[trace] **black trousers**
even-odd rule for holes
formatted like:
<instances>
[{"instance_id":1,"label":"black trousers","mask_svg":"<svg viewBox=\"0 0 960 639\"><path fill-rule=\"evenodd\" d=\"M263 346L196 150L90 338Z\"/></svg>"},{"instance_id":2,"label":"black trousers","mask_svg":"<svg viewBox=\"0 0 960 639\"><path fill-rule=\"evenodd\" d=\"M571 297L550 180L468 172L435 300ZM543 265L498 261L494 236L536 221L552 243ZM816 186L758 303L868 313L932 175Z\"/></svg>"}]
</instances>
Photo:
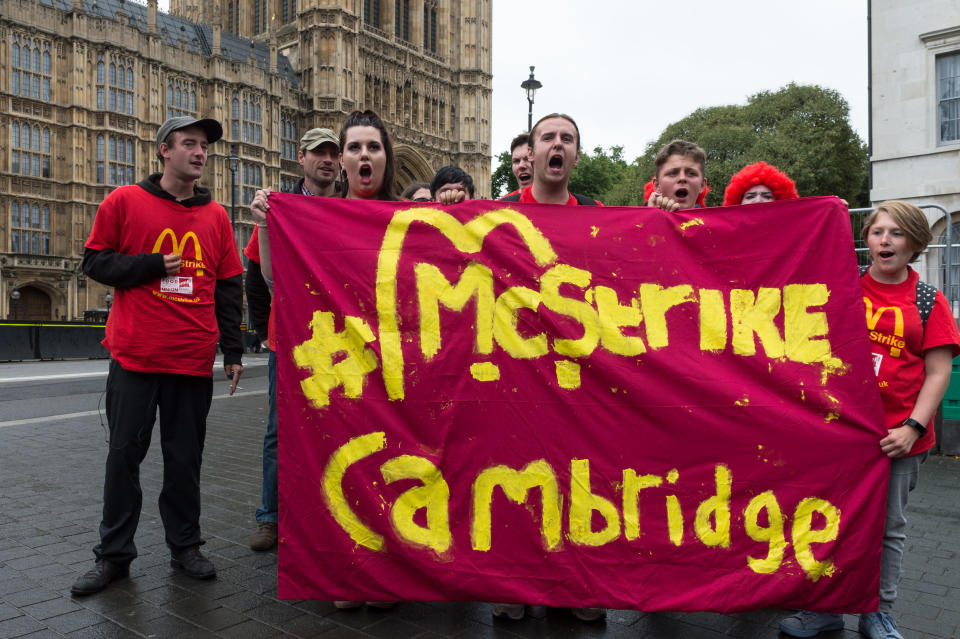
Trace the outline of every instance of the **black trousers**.
<instances>
[{"instance_id":1,"label":"black trousers","mask_svg":"<svg viewBox=\"0 0 960 639\"><path fill-rule=\"evenodd\" d=\"M165 531L166 544L174 552L203 543L199 528L200 502L199 480L207 417L212 398L212 378L174 374L144 373L125 370L115 361L111 359L106 388L106 413L111 435L104 482L103 517L99 528L100 542L94 549L95 556L125 565L137 556L134 538L142 507L139 468L149 449L153 427L159 408L161 444L164 465L163 484L159 499L159 509Z\"/></svg>"}]
</instances>

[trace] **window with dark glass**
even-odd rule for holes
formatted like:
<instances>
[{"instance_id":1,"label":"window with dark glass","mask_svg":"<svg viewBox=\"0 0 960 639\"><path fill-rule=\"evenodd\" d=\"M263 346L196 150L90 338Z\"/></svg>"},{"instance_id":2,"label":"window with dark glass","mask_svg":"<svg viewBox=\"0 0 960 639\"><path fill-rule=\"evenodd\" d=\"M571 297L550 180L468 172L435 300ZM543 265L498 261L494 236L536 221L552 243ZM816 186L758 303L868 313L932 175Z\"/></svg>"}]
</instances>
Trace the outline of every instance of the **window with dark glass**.
<instances>
[{"instance_id":1,"label":"window with dark glass","mask_svg":"<svg viewBox=\"0 0 960 639\"><path fill-rule=\"evenodd\" d=\"M51 100L51 66L50 43L45 41L20 34L13 33L10 52L11 62L11 71L10 92L15 96L47 101Z\"/></svg>"},{"instance_id":2,"label":"window with dark glass","mask_svg":"<svg viewBox=\"0 0 960 639\"><path fill-rule=\"evenodd\" d=\"M49 178L51 169L51 133L50 128L18 121L11 122L10 135L11 162L10 169L11 173L34 177Z\"/></svg>"},{"instance_id":3,"label":"window with dark glass","mask_svg":"<svg viewBox=\"0 0 960 639\"><path fill-rule=\"evenodd\" d=\"M960 52L938 57L936 62L939 143L951 143L960 141Z\"/></svg>"},{"instance_id":4,"label":"window with dark glass","mask_svg":"<svg viewBox=\"0 0 960 639\"><path fill-rule=\"evenodd\" d=\"M33 202L18 200L13 200L10 207L10 252L46 255L50 255L50 230L51 222L49 205Z\"/></svg>"}]
</instances>

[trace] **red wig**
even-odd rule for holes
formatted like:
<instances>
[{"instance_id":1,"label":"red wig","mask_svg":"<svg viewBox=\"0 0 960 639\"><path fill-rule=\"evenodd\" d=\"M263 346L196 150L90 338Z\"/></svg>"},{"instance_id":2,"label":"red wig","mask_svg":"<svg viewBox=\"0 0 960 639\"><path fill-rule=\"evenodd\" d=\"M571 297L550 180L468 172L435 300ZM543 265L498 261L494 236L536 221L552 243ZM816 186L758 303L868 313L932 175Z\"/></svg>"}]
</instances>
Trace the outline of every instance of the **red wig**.
<instances>
[{"instance_id":1,"label":"red wig","mask_svg":"<svg viewBox=\"0 0 960 639\"><path fill-rule=\"evenodd\" d=\"M645 184L643 194L643 199L641 205L646 205L651 195L655 190L652 178L648 183ZM705 199L710 190L710 186L705 184L695 203L705 208Z\"/></svg>"},{"instance_id":2,"label":"red wig","mask_svg":"<svg viewBox=\"0 0 960 639\"><path fill-rule=\"evenodd\" d=\"M731 180L724 193L723 206L737 205L741 204L744 193L754 186L763 185L767 187L772 191L775 201L787 199L795 199L799 197L794 181L774 166L761 161L747 166L732 176Z\"/></svg>"}]
</instances>

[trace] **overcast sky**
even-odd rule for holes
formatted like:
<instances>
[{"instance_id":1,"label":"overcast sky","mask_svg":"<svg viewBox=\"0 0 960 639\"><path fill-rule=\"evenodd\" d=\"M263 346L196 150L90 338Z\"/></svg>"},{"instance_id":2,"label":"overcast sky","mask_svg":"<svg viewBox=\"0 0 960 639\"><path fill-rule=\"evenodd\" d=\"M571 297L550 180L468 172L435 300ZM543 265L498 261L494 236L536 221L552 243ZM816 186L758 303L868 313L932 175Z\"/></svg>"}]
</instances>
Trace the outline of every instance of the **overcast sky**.
<instances>
[{"instance_id":1,"label":"overcast sky","mask_svg":"<svg viewBox=\"0 0 960 639\"><path fill-rule=\"evenodd\" d=\"M749 95L765 90L775 90L789 83L816 84L839 91L850 105L852 126L867 141L867 41L866 0L806 0L802 3L749 0L686 0L681 3L645 0L493 0L493 51L492 154L506 150L513 136L526 129L527 103L520 83L528 77L530 64L536 66L535 75L544 85L535 98L534 118L557 111L569 113L578 121L584 149L623 145L626 159L633 160L668 125L701 107L745 103ZM160 0L161 9L167 10L168 0Z\"/></svg>"},{"instance_id":2,"label":"overcast sky","mask_svg":"<svg viewBox=\"0 0 960 639\"><path fill-rule=\"evenodd\" d=\"M775 90L789 83L815 84L838 91L850 103L852 126L867 141L867 39L866 0L809 0L789 3L752 0L687 0L675 3L640 0L595 0L588 2L569 0L493 0L493 70L492 147L494 154L507 149L512 137L526 128L528 105L520 83L529 76L529 65L536 65L535 76L543 85L535 97L533 120L552 112L567 112L578 121L584 150L621 144L629 161L642 154L646 144L658 138L666 126L701 107L746 103L747 97L762 90Z\"/></svg>"}]
</instances>

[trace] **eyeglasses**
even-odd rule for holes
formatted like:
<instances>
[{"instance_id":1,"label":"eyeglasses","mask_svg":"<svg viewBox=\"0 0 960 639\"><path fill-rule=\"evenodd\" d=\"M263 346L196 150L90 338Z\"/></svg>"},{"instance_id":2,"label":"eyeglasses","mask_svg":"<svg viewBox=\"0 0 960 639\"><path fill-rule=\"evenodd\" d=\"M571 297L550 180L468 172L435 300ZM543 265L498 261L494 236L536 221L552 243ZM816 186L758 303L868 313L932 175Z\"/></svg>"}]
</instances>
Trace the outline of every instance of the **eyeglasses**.
<instances>
[{"instance_id":1,"label":"eyeglasses","mask_svg":"<svg viewBox=\"0 0 960 639\"><path fill-rule=\"evenodd\" d=\"M431 198L421 197L419 198L415 198L411 201L418 202L432 202Z\"/></svg>"}]
</instances>

